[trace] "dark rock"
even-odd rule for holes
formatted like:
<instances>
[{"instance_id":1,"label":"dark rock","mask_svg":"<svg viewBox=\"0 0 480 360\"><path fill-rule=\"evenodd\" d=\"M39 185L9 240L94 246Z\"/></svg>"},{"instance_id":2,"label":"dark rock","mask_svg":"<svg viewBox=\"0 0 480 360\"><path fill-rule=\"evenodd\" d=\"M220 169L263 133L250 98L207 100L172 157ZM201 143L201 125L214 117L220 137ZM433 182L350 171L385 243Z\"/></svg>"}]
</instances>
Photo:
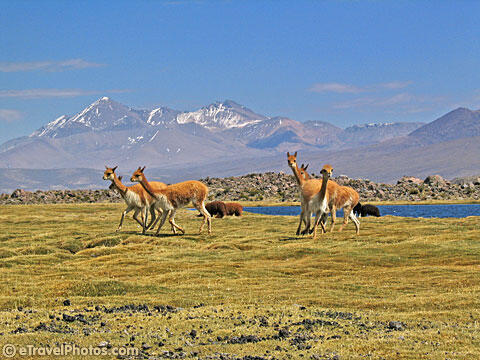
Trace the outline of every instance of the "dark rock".
<instances>
[{"instance_id":1,"label":"dark rock","mask_svg":"<svg viewBox=\"0 0 480 360\"><path fill-rule=\"evenodd\" d=\"M278 337L281 338L286 338L290 335L290 331L288 329L284 328L285 329L280 329L278 333Z\"/></svg>"},{"instance_id":2,"label":"dark rock","mask_svg":"<svg viewBox=\"0 0 480 360\"><path fill-rule=\"evenodd\" d=\"M77 317L66 314L62 314L62 320L68 322L73 322L77 319L75 318Z\"/></svg>"},{"instance_id":3,"label":"dark rock","mask_svg":"<svg viewBox=\"0 0 480 360\"><path fill-rule=\"evenodd\" d=\"M12 331L12 334L16 334L29 332L28 331L28 329L24 326L19 326L18 328Z\"/></svg>"},{"instance_id":4,"label":"dark rock","mask_svg":"<svg viewBox=\"0 0 480 360\"><path fill-rule=\"evenodd\" d=\"M393 330L397 331L401 331L405 330L406 325L404 323L397 321L390 321L387 326L387 328Z\"/></svg>"},{"instance_id":5,"label":"dark rock","mask_svg":"<svg viewBox=\"0 0 480 360\"><path fill-rule=\"evenodd\" d=\"M233 337L229 340L228 341L229 344L237 344L254 343L262 341L262 339L254 335L239 335L241 336Z\"/></svg>"}]
</instances>

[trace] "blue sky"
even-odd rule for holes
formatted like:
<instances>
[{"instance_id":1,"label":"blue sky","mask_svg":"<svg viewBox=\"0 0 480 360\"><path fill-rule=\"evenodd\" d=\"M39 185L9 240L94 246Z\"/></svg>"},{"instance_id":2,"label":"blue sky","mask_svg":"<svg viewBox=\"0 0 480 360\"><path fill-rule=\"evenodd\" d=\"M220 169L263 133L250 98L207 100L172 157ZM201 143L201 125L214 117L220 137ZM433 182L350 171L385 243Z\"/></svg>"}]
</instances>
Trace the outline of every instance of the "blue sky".
<instances>
[{"instance_id":1,"label":"blue sky","mask_svg":"<svg viewBox=\"0 0 480 360\"><path fill-rule=\"evenodd\" d=\"M73 115L100 97L105 95L134 108L152 108L161 104L180 110L192 110L218 100L232 99L260 113L270 116L283 115L300 121L315 120L327 121L341 127L368 122L417 121L428 122L459 106L480 109L480 2L468 1L196 1L181 0L163 1L21 1L0 0L0 143L12 138L29 134L37 128L63 114Z\"/></svg>"}]
</instances>

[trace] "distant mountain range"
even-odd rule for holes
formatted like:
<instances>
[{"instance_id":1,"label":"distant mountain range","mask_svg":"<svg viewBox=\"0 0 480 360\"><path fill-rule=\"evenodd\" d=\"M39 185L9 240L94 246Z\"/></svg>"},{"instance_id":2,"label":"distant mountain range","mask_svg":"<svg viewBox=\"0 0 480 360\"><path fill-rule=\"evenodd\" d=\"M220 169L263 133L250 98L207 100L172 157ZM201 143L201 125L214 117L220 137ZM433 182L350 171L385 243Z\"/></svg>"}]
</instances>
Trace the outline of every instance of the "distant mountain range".
<instances>
[{"instance_id":1,"label":"distant mountain range","mask_svg":"<svg viewBox=\"0 0 480 360\"><path fill-rule=\"evenodd\" d=\"M90 188L106 186L97 176L105 165L119 165L119 171L129 172L140 165L147 165L151 175L166 181L174 181L205 176L225 176L270 170L286 170L284 155L285 151L299 151L305 160L318 162L318 167L328 160L339 171L353 177L366 177L378 181L391 181L397 179L396 174L421 176L426 171L446 176L473 175L480 173L480 165L471 152L477 148L471 143L465 149L466 153L461 155L462 143L468 144L472 137L480 136L480 111L459 108L430 123L388 123L357 125L342 129L327 122L317 121L301 122L283 117L269 117L257 113L231 100L211 104L194 111L186 112L163 107L151 110L138 110L130 108L107 97L102 97L74 116L62 115L26 137L17 138L0 145L0 191L9 191L18 187L27 189L72 188ZM438 149L434 160L451 157L454 152L457 164L465 163L460 170L454 163L434 169L432 159L428 160L424 156L433 145ZM14 174L21 175L21 182Z\"/></svg>"}]
</instances>

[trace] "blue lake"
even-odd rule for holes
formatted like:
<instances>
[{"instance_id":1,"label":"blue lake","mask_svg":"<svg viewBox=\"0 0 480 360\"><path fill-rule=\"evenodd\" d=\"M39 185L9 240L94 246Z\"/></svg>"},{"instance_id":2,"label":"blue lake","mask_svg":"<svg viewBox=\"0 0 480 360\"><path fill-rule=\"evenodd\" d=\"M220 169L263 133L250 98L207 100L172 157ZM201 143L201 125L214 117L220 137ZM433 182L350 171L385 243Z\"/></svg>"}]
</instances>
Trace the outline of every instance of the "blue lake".
<instances>
[{"instance_id":1,"label":"blue lake","mask_svg":"<svg viewBox=\"0 0 480 360\"><path fill-rule=\"evenodd\" d=\"M480 216L480 204L454 204L450 205L379 205L378 207L382 216L389 215L405 217L412 217L417 218L421 217L426 218L461 218L469 216ZM283 215L296 216L300 214L300 206L272 206L270 207L244 207L244 211L260 214L271 215ZM343 216L343 211L337 212L337 217Z\"/></svg>"}]
</instances>

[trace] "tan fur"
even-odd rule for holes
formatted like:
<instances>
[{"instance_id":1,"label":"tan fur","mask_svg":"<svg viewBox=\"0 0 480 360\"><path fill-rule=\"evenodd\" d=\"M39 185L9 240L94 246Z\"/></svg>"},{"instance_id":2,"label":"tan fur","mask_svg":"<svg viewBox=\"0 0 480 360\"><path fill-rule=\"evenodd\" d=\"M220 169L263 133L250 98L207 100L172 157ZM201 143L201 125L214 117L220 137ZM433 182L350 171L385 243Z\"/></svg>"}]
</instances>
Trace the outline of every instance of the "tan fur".
<instances>
[{"instance_id":1,"label":"tan fur","mask_svg":"<svg viewBox=\"0 0 480 360\"><path fill-rule=\"evenodd\" d=\"M149 206L155 201L143 188L139 183L128 187L121 182L121 177L117 177L115 173L117 166L110 168L105 165L106 169L103 176L103 180L111 180L112 182L109 188L112 189L116 189L120 194L126 203L127 207L122 214L119 225L116 231L121 230L124 218L127 213L133 210L135 211L133 217L143 228L145 225L146 216L143 215L149 210L152 217L151 221L147 228L151 226L156 217L154 208ZM167 187L167 185L161 182L152 182L151 186L156 189L163 189ZM139 213L141 214L141 222L138 218ZM134 196L130 196L129 192L135 194ZM162 215L161 210L158 215Z\"/></svg>"},{"instance_id":2,"label":"tan fur","mask_svg":"<svg viewBox=\"0 0 480 360\"><path fill-rule=\"evenodd\" d=\"M156 234L157 236L166 219L167 212L170 211L169 221L172 226L184 233L184 229L177 225L174 221L174 217L177 209L186 205L192 202L195 208L200 211L204 219L199 231L201 232L206 222L208 225L208 233L211 233L211 216L205 208L205 203L208 193L208 187L203 183L194 180L170 185L163 189L154 189L150 184L143 173L144 168L139 167L132 175L131 182L140 182L141 186L155 199L154 204L155 208L160 208L165 212L157 229Z\"/></svg>"},{"instance_id":3,"label":"tan fur","mask_svg":"<svg viewBox=\"0 0 480 360\"><path fill-rule=\"evenodd\" d=\"M298 236L300 233L305 234L309 232L310 226L310 218L313 210L312 207L318 207L323 200L324 194L320 194L322 187L322 180L314 179L310 179L310 177L306 170L308 166L303 166L299 168L296 160L297 152L292 155L287 151L287 163L292 170L300 190L301 211L299 224L296 233ZM306 225L305 229L301 232L302 222ZM323 222L322 227L323 229Z\"/></svg>"},{"instance_id":4,"label":"tan fur","mask_svg":"<svg viewBox=\"0 0 480 360\"><path fill-rule=\"evenodd\" d=\"M287 161L293 172L300 190L300 197L302 209L299 225L297 229L297 236L300 232L302 223L305 222L306 227L302 234L307 233L310 227L310 218L312 210L318 212L322 198L320 191L322 188L323 181L319 179L311 179L306 170L307 166L298 167L296 159L297 152L294 154L287 153ZM359 234L359 223L352 211L354 206L358 203L359 199L358 193L350 187L342 186L331 180L327 182L325 197L327 201L329 211L331 212L332 223L330 231L333 231L336 219L336 210L344 208L344 222L338 231L342 231L344 226L348 223L349 216L356 226L356 233ZM322 214L318 213L313 228L314 238L316 234L316 228ZM325 165L322 170L332 174L333 168L329 165ZM325 230L322 222L322 231L326 231Z\"/></svg>"},{"instance_id":5,"label":"tan fur","mask_svg":"<svg viewBox=\"0 0 480 360\"><path fill-rule=\"evenodd\" d=\"M329 209L329 202L331 194L335 187L335 182L329 182L333 169L330 165L324 165L321 171L323 178L321 181L314 179L310 179L310 177L306 171L306 167L302 166L303 176L310 180L306 180L302 188L302 195L307 202L307 211L305 215L306 231L310 231L310 227L311 213L315 211L316 217L313 228L313 238L316 238L316 230L319 222L321 224L322 232L326 232L324 224L321 220L323 217L328 215Z\"/></svg>"},{"instance_id":6,"label":"tan fur","mask_svg":"<svg viewBox=\"0 0 480 360\"><path fill-rule=\"evenodd\" d=\"M343 208L344 214L344 221L339 230L340 232L348 223L348 218L351 218L355 225L356 229L356 234L359 234L360 224L353 212L353 207L359 202L359 195L353 188L346 186L342 186L331 180L329 180L327 188L327 194L328 204L331 214L332 224L330 229L331 233L333 231L336 219L336 211ZM319 214L317 214L314 225L314 231L319 220ZM333 171L333 168L329 168Z\"/></svg>"}]
</instances>

